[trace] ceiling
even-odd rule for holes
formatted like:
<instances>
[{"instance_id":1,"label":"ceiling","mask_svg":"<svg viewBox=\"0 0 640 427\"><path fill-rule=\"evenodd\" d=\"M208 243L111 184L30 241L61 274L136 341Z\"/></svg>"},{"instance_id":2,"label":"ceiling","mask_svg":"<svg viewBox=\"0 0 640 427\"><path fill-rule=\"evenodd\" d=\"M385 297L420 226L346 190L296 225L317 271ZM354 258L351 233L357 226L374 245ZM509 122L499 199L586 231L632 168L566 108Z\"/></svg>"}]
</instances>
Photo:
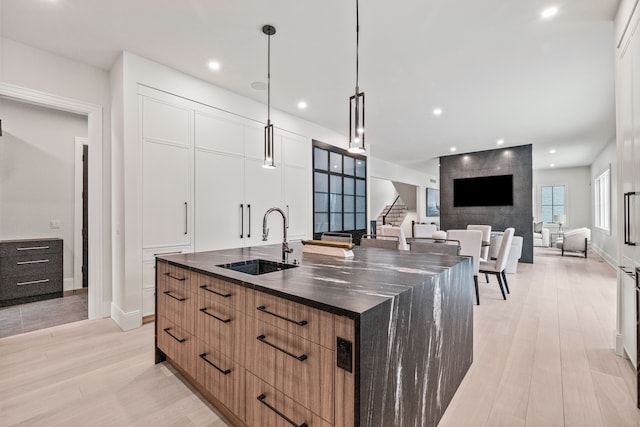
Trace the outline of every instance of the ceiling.
<instances>
[{"instance_id":1,"label":"ceiling","mask_svg":"<svg viewBox=\"0 0 640 427\"><path fill-rule=\"evenodd\" d=\"M544 21L539 14L555 0L410 0L402 2L383 0L360 0L360 87L366 94L366 137L374 156L423 171L439 156L449 155L452 146L460 153L497 148L497 140L504 139L504 147L533 143L534 169L588 166L604 146L615 138L613 19L619 0L557 0L558 16ZM125 49L266 104L266 91L253 89L250 83L266 81L267 36L260 31L264 24L273 24L278 31L271 39L272 106L346 135L348 131L348 98L355 88L355 1L328 0L0 0L1 36L107 70ZM207 68L210 60L220 61L221 70L214 72ZM297 108L300 99L309 103L305 111ZM444 113L437 118L431 112L440 107Z\"/></svg>"}]
</instances>

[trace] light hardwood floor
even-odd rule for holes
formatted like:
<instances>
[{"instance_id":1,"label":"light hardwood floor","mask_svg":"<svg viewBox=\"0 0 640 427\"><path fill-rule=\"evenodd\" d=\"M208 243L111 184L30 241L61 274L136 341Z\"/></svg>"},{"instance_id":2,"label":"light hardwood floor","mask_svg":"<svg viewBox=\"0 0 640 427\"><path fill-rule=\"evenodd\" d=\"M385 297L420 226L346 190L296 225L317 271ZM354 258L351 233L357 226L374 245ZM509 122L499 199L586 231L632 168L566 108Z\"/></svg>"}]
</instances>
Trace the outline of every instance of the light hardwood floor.
<instances>
[{"instance_id":1,"label":"light hardwood floor","mask_svg":"<svg viewBox=\"0 0 640 427\"><path fill-rule=\"evenodd\" d=\"M534 265L521 264L517 275L508 275L511 295L503 302L493 276L488 286L481 278L481 305L474 307L474 363L441 421L440 427L495 426L640 426L640 413L635 406L635 381L631 364L613 353L616 292L615 271L592 252L589 259L569 256L560 257L558 250L536 248ZM225 426L224 421L165 364L153 365L153 323L123 334L110 319L83 321L0 339L0 426Z\"/></svg>"}]
</instances>

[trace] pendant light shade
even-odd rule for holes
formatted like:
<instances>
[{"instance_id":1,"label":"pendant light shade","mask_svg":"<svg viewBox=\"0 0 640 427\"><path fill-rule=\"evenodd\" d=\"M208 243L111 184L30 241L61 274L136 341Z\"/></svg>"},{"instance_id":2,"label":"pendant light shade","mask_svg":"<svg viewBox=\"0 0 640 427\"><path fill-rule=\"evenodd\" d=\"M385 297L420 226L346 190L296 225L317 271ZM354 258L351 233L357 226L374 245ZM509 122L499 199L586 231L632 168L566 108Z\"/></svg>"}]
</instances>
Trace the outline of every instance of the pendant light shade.
<instances>
[{"instance_id":1,"label":"pendant light shade","mask_svg":"<svg viewBox=\"0 0 640 427\"><path fill-rule=\"evenodd\" d=\"M270 118L270 37L276 33L276 29L271 25L263 25L262 32L268 36L268 72L267 89L268 93L267 112L268 114L267 123L264 129L264 158L263 167L266 168L271 169L275 168L274 137L274 128Z\"/></svg>"},{"instance_id":2,"label":"pendant light shade","mask_svg":"<svg viewBox=\"0 0 640 427\"><path fill-rule=\"evenodd\" d=\"M354 153L366 153L365 142L365 97L364 92L361 92L359 88L359 26L359 0L356 0L356 77L355 94L349 97L349 146L348 151Z\"/></svg>"}]
</instances>

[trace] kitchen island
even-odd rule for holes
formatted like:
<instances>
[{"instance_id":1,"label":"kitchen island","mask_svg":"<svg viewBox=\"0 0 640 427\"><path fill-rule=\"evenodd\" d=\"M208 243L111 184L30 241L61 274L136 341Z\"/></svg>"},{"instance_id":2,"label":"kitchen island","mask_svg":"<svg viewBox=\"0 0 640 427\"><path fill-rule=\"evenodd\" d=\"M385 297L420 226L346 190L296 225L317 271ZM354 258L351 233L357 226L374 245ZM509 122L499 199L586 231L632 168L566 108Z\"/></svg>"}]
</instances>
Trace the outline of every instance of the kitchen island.
<instances>
[{"instance_id":1,"label":"kitchen island","mask_svg":"<svg viewBox=\"0 0 640 427\"><path fill-rule=\"evenodd\" d=\"M472 362L473 353L472 314L473 277L471 258L356 247L354 258L346 259L302 253L302 246L298 244L291 259L299 261L299 266L257 275L221 267L258 259L280 261L280 245L163 256L156 261L156 363L167 359L236 426L436 426Z\"/></svg>"}]
</instances>

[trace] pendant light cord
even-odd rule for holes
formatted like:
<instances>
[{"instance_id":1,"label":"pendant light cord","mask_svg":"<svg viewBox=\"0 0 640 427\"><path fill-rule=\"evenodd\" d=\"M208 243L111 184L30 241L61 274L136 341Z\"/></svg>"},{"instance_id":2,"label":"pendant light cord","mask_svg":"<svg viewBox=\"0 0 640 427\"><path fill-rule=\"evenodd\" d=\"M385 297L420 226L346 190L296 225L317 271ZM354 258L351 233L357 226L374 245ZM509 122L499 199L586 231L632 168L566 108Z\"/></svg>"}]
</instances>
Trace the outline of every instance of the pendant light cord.
<instances>
[{"instance_id":1,"label":"pendant light cord","mask_svg":"<svg viewBox=\"0 0 640 427\"><path fill-rule=\"evenodd\" d=\"M359 91L358 77L359 75L359 2L360 1L356 0L356 96Z\"/></svg>"},{"instance_id":2,"label":"pendant light cord","mask_svg":"<svg viewBox=\"0 0 640 427\"><path fill-rule=\"evenodd\" d=\"M267 123L270 124L270 39L271 35L268 35L268 119Z\"/></svg>"}]
</instances>

